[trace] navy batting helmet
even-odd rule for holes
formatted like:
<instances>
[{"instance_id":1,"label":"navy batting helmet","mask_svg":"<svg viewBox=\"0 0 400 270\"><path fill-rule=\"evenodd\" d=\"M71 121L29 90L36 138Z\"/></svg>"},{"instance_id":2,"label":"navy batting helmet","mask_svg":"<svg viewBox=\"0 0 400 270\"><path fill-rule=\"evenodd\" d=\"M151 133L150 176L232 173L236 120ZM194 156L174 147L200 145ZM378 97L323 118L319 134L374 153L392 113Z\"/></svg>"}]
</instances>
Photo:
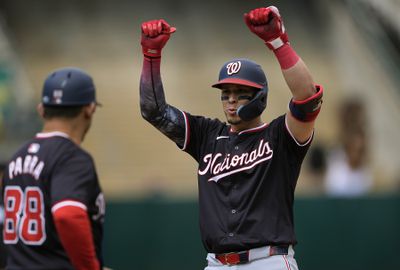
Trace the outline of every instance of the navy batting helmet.
<instances>
[{"instance_id":1,"label":"navy batting helmet","mask_svg":"<svg viewBox=\"0 0 400 270\"><path fill-rule=\"evenodd\" d=\"M267 102L268 86L267 79L260 65L248 59L238 58L240 59L234 59L225 63L220 70L219 77L219 81L211 87L222 89L224 84L235 84L253 87L259 89L259 90L252 99L245 105L239 107L237 113L241 119L248 121L260 115L266 107Z\"/></svg>"},{"instance_id":2,"label":"navy batting helmet","mask_svg":"<svg viewBox=\"0 0 400 270\"><path fill-rule=\"evenodd\" d=\"M94 102L94 103L99 104L96 100L95 87L91 76L79 68L71 67L67 67L56 70L49 74L44 83L42 94L42 102L44 106L80 106L87 105Z\"/></svg>"}]
</instances>

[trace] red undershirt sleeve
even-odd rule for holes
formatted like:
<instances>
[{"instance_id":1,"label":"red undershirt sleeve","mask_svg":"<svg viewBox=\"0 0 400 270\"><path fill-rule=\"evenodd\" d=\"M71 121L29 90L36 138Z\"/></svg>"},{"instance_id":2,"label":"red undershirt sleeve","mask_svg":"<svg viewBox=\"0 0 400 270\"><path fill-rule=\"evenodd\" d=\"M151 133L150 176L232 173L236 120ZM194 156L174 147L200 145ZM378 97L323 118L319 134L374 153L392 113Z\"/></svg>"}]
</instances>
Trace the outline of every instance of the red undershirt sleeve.
<instances>
[{"instance_id":1,"label":"red undershirt sleeve","mask_svg":"<svg viewBox=\"0 0 400 270\"><path fill-rule=\"evenodd\" d=\"M95 252L94 242L92 236L91 227L88 215L86 211L86 206L80 202L72 201L64 201L54 205L52 209L54 222L61 242L74 268L78 270L97 270L101 268Z\"/></svg>"}]
</instances>

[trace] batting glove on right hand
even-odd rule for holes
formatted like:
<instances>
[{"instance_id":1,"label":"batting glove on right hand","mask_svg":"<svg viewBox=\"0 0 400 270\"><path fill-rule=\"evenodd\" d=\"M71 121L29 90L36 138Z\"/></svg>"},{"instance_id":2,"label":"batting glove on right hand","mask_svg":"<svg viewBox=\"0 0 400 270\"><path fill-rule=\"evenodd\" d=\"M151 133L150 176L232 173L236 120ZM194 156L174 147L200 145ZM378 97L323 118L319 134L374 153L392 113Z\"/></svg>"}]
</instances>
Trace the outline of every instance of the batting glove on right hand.
<instances>
[{"instance_id":1,"label":"batting glove on right hand","mask_svg":"<svg viewBox=\"0 0 400 270\"><path fill-rule=\"evenodd\" d=\"M161 51L169 39L171 34L175 32L176 28L170 26L163 18L158 20L153 20L142 23L141 28L142 33L141 38L141 42L143 54L146 56L154 58L161 57Z\"/></svg>"},{"instance_id":2,"label":"batting glove on right hand","mask_svg":"<svg viewBox=\"0 0 400 270\"><path fill-rule=\"evenodd\" d=\"M286 43L288 43L288 37L280 15L278 9L274 6L268 6L270 7L259 8L252 10L248 13L244 13L244 18L245 22L250 30L252 32L265 41L265 43L271 50L275 50L282 46Z\"/></svg>"}]
</instances>

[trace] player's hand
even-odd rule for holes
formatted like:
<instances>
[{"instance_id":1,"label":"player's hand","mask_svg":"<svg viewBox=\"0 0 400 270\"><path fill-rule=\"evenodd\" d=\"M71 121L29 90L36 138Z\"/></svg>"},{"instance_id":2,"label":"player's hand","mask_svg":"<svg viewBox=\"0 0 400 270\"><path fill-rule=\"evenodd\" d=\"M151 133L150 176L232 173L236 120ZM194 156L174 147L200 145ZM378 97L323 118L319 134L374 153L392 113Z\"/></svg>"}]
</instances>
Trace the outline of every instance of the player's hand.
<instances>
[{"instance_id":1,"label":"player's hand","mask_svg":"<svg viewBox=\"0 0 400 270\"><path fill-rule=\"evenodd\" d=\"M274 6L268 6L270 7L259 8L252 10L248 13L244 13L244 18L245 22L250 30L252 32L265 41L265 43L271 50L275 50L283 45L288 42L288 37L280 15L278 9Z\"/></svg>"},{"instance_id":2,"label":"player's hand","mask_svg":"<svg viewBox=\"0 0 400 270\"><path fill-rule=\"evenodd\" d=\"M170 26L163 18L158 20L153 20L142 23L141 28L141 42L143 54L149 57L161 57L161 51L169 39L171 34L175 32L176 28Z\"/></svg>"}]
</instances>

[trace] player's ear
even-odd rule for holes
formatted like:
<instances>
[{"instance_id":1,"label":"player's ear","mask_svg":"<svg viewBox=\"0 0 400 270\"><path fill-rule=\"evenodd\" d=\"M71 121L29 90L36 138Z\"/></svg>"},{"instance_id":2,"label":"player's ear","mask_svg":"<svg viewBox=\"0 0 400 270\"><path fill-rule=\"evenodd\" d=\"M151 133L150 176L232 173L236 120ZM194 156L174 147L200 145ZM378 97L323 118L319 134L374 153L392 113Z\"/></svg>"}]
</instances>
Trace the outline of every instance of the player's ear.
<instances>
[{"instance_id":1,"label":"player's ear","mask_svg":"<svg viewBox=\"0 0 400 270\"><path fill-rule=\"evenodd\" d=\"M90 118L92 117L96 110L96 103L92 103L90 104L85 106L84 109L84 113L85 117Z\"/></svg>"},{"instance_id":2,"label":"player's ear","mask_svg":"<svg viewBox=\"0 0 400 270\"><path fill-rule=\"evenodd\" d=\"M37 106L37 111L41 118L44 118L44 108L42 103L39 103Z\"/></svg>"}]
</instances>

